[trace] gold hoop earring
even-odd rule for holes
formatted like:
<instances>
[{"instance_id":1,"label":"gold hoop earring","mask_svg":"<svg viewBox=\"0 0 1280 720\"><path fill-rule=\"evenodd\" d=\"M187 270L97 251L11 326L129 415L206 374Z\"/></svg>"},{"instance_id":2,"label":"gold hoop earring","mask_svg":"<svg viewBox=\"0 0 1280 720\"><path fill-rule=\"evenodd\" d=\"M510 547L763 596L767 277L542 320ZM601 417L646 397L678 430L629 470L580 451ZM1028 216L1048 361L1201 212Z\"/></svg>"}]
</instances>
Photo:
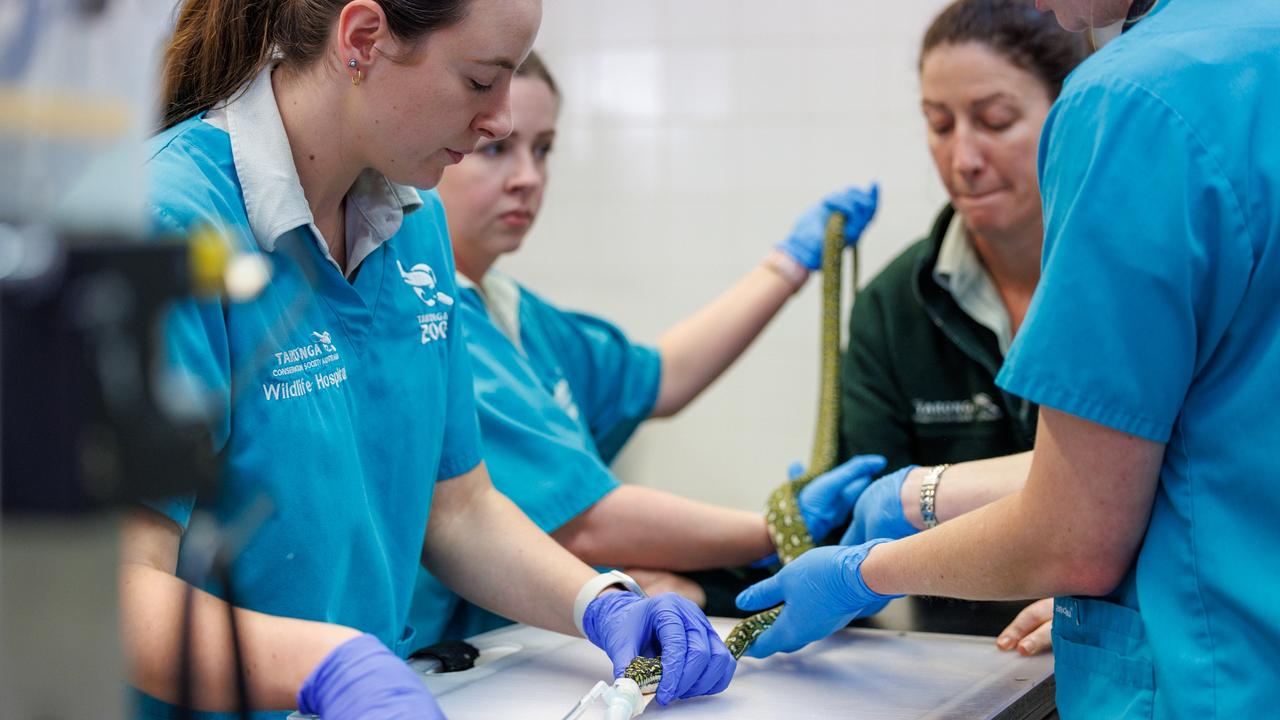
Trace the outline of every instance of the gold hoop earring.
<instances>
[{"instance_id":1,"label":"gold hoop earring","mask_svg":"<svg viewBox=\"0 0 1280 720\"><path fill-rule=\"evenodd\" d=\"M351 80L353 87L358 87L363 79L363 72L358 69L358 62L355 58L351 58L348 63L348 67L354 71Z\"/></svg>"}]
</instances>

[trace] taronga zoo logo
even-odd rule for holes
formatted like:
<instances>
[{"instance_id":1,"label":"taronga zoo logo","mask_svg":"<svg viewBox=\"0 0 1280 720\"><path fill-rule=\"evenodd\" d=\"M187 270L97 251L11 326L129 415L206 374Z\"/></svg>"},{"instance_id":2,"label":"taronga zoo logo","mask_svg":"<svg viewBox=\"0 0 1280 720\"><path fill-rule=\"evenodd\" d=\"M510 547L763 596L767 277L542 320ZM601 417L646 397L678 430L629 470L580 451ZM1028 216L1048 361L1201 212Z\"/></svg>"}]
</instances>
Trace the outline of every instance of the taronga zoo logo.
<instances>
[{"instance_id":1,"label":"taronga zoo logo","mask_svg":"<svg viewBox=\"0 0 1280 720\"><path fill-rule=\"evenodd\" d=\"M424 263L415 264L407 272L401 263L397 259L397 266L403 280L413 291L422 302L429 307L434 307L438 302L445 306L452 306L454 301L451 297L437 290L437 278L432 268Z\"/></svg>"},{"instance_id":2,"label":"taronga zoo logo","mask_svg":"<svg viewBox=\"0 0 1280 720\"><path fill-rule=\"evenodd\" d=\"M1004 413L1000 406L986 393L978 392L969 399L940 401L912 400L913 406L912 421L918 424L990 422L998 421L1004 417Z\"/></svg>"},{"instance_id":3,"label":"taronga zoo logo","mask_svg":"<svg viewBox=\"0 0 1280 720\"><path fill-rule=\"evenodd\" d=\"M397 259L397 266L403 280L413 291L422 303L432 310L418 314L415 319L421 333L419 342L423 345L447 338L449 319L448 309L454 304L454 299L446 294L437 290L437 278L431 267L424 263L415 264L407 271Z\"/></svg>"}]
</instances>

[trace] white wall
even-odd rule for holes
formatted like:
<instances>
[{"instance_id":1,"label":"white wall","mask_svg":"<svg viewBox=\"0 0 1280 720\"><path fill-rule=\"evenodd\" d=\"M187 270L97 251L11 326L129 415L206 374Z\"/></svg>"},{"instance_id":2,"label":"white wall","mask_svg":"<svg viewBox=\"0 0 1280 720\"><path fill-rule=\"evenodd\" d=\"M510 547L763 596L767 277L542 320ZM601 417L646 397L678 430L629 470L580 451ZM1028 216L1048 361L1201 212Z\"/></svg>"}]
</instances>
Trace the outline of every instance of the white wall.
<instances>
[{"instance_id":1,"label":"white wall","mask_svg":"<svg viewBox=\"0 0 1280 720\"><path fill-rule=\"evenodd\" d=\"M639 0L546 0L538 45L565 97L545 209L523 251L500 266L563 307L587 310L611 319L640 341L653 342L665 328L705 303L755 265L790 228L797 214L825 193L849 183L881 181L881 211L862 242L863 281L926 230L945 197L926 150L915 66L922 32L946 0ZM614 465L622 479L733 506L757 510L792 459L808 458L816 409L818 282L811 281L740 361L678 418L648 423Z\"/></svg>"}]
</instances>

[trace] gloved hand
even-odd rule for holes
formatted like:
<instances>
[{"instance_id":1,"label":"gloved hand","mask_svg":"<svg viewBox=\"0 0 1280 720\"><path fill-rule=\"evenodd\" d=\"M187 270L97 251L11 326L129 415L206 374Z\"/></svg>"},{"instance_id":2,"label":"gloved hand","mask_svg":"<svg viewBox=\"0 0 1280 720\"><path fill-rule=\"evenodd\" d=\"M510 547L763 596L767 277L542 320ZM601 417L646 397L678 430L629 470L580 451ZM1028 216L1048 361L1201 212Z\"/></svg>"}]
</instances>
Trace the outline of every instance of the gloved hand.
<instances>
[{"instance_id":1,"label":"gloved hand","mask_svg":"<svg viewBox=\"0 0 1280 720\"><path fill-rule=\"evenodd\" d=\"M902 487L909 472L918 466L909 465L872 482L857 500L853 513L853 521L840 540L840 545L859 545L876 538L899 539L915 534L919 531L906 519L901 497Z\"/></svg>"},{"instance_id":2,"label":"gloved hand","mask_svg":"<svg viewBox=\"0 0 1280 720\"><path fill-rule=\"evenodd\" d=\"M661 657L662 677L656 692L656 700L664 706L676 699L719 693L728 686L736 667L736 662L701 610L689 600L671 593L645 598L630 592L604 592L588 605L583 617L583 630L588 640L605 651L613 663L615 677L619 677L636 656Z\"/></svg>"},{"instance_id":3,"label":"gloved hand","mask_svg":"<svg viewBox=\"0 0 1280 720\"><path fill-rule=\"evenodd\" d=\"M822 253L829 215L833 212L843 213L845 217L844 233L847 247L855 245L864 230L875 214L878 200L878 184L873 183L868 191L854 186L831 194L804 212L798 219L789 237L776 246L812 272L820 269Z\"/></svg>"},{"instance_id":4,"label":"gloved hand","mask_svg":"<svg viewBox=\"0 0 1280 720\"><path fill-rule=\"evenodd\" d=\"M318 715L325 720L355 720L374 717L392 720L441 720L445 717L416 672L372 635L365 634L346 641L329 653L304 681L297 698L300 713Z\"/></svg>"},{"instance_id":5,"label":"gloved hand","mask_svg":"<svg viewBox=\"0 0 1280 720\"><path fill-rule=\"evenodd\" d=\"M811 536L816 542L820 541L836 527L846 522L863 492L868 488L873 477L885 467L887 459L878 455L863 455L854 457L808 483L798 495L798 507Z\"/></svg>"},{"instance_id":6,"label":"gloved hand","mask_svg":"<svg viewBox=\"0 0 1280 720\"><path fill-rule=\"evenodd\" d=\"M862 579L860 568L871 548L888 540L878 539L855 547L833 546L818 547L805 553L771 577L747 588L736 599L737 606L744 611L758 611L770 608L782 602L786 603L774 625L759 636L745 654L762 659L776 652L793 652L842 628L854 619L874 614L896 596L882 595L871 590Z\"/></svg>"}]
</instances>

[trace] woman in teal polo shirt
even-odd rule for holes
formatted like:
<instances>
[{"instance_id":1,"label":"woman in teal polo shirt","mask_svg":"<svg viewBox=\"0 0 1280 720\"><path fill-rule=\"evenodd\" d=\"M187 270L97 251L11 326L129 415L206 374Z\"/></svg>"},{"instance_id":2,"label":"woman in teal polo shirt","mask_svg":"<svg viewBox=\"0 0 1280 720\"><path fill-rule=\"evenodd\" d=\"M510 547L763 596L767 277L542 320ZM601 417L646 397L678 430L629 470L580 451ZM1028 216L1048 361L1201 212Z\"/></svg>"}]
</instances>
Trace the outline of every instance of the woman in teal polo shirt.
<instances>
[{"instance_id":1,"label":"woman in teal polo shirt","mask_svg":"<svg viewBox=\"0 0 1280 720\"><path fill-rule=\"evenodd\" d=\"M178 500L132 513L123 540L122 605L131 681L143 694L141 714L169 718L184 712L172 703L212 712L236 710L243 700L269 718L295 707L328 719L441 717L433 698L401 658L414 641L405 629L414 578L421 561L466 596L526 622L565 632L580 632L608 653L617 672L639 654L661 653L664 670L659 702L721 691L732 677L734 662L700 611L685 599L611 591L625 576L597 574L545 536L490 484L480 451L469 367L459 331L458 291L440 200L429 188L481 139L495 140L508 134L510 74L528 52L542 15L539 0L374 0L283 2L184 2L166 58L165 129L149 142L150 210L158 230L184 234L206 226L222 233L237 252L255 255L272 271L272 282L251 302L188 302L173 309L168 338L171 359L192 388L221 416L212 433L223 467L218 495ZM228 585L201 577L199 538L183 538L196 514L215 518L236 537ZM189 672L183 672L184 634L190 637ZM264 520L251 522L263 501L273 509ZM238 628L239 653L232 644L228 612ZM242 658L244 689L238 694L235 669Z\"/></svg>"},{"instance_id":2,"label":"woman in teal polo shirt","mask_svg":"<svg viewBox=\"0 0 1280 720\"><path fill-rule=\"evenodd\" d=\"M1041 418L1033 457L1023 490L911 538L813 551L739 598L747 609L788 602L779 622L759 640L758 653L794 650L905 592L986 599L1055 594L1054 640L1058 706L1063 717L1236 718L1264 714L1274 701L1280 629L1273 606L1280 572L1267 551L1280 543L1280 503L1270 471L1280 424L1274 371L1280 366L1280 327L1275 310L1280 288L1280 96L1280 6L1270 0L1042 0L1070 30L1127 21L1131 28L1075 71L1047 120L1041 147L1041 180L1046 228L1043 274L1027 320L997 381L1004 389L1041 404ZM980 461L947 469L937 491L1013 472L1008 461Z\"/></svg>"},{"instance_id":3,"label":"woman in teal polo shirt","mask_svg":"<svg viewBox=\"0 0 1280 720\"><path fill-rule=\"evenodd\" d=\"M483 142L476 154L446 172L441 186L462 286L459 302L466 344L471 357L486 462L499 489L513 499L531 519L586 562L600 566L688 570L754 562L774 552L761 514L713 506L644 487L619 484L608 465L643 420L676 414L733 362L805 281L818 259L826 215L836 209L848 217L847 241L854 242L875 212L875 195L855 188L833 195L803 217L790 237L723 295L664 334L655 347L634 343L618 327L596 316L563 310L491 266L500 256L518 251L541 206L560 101L553 78L535 53L518 69L512 86L513 132L509 138ZM424 572L416 594L413 623L421 644L469 635L504 621L467 605ZM884 461L871 456L853 459L807 487L800 502L811 531L820 538L847 518L853 499ZM457 616L447 629L438 620L456 609Z\"/></svg>"}]
</instances>

